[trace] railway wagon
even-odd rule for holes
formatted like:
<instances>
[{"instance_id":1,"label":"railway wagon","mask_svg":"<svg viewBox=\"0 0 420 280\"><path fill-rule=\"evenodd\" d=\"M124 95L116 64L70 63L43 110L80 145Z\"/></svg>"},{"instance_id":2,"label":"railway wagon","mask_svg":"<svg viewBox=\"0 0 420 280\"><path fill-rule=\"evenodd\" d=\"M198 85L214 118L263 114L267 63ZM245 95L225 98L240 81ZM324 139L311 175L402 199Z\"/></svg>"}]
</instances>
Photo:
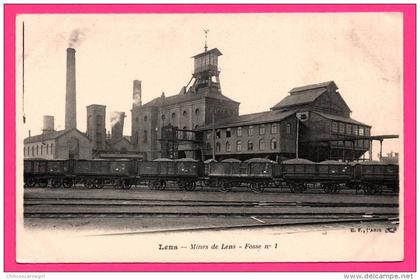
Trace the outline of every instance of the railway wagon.
<instances>
[{"instance_id":1,"label":"railway wagon","mask_svg":"<svg viewBox=\"0 0 420 280\"><path fill-rule=\"evenodd\" d=\"M331 160L327 160L317 164L317 179L323 188L325 193L338 193L342 188L347 186L350 181L352 177L352 167L348 163Z\"/></svg>"},{"instance_id":2,"label":"railway wagon","mask_svg":"<svg viewBox=\"0 0 420 280\"><path fill-rule=\"evenodd\" d=\"M163 159L157 159L153 161L141 161L137 163L137 169L138 183L144 182L147 183L150 189L159 190L164 190L166 187L168 182L176 182L181 190L193 191L196 188L197 182L203 175L204 171L204 164L192 159L186 158L178 160L174 160L162 158Z\"/></svg>"},{"instance_id":3,"label":"railway wagon","mask_svg":"<svg viewBox=\"0 0 420 280\"><path fill-rule=\"evenodd\" d=\"M352 183L357 185L360 189L361 186L366 194L380 194L386 188L396 193L399 191L399 170L398 165L392 164L388 164L383 162L375 161L364 161L366 162L353 163L353 178Z\"/></svg>"},{"instance_id":4,"label":"railway wagon","mask_svg":"<svg viewBox=\"0 0 420 280\"><path fill-rule=\"evenodd\" d=\"M209 181L209 185L217 187L220 191L225 192L231 191L233 187L238 187L244 185L248 186L253 192L262 192L269 184L272 180L272 174L273 166L271 160L261 159L253 159L242 162L236 159L226 159L220 162L215 162L215 161L206 163L206 175Z\"/></svg>"},{"instance_id":5,"label":"railway wagon","mask_svg":"<svg viewBox=\"0 0 420 280\"><path fill-rule=\"evenodd\" d=\"M276 178L281 177L285 183L289 186L291 192L295 193L302 192L307 190L308 183L310 184L317 183L317 164L311 161L304 159L297 158L284 161L279 165L275 166L274 177Z\"/></svg>"},{"instance_id":6,"label":"railway wagon","mask_svg":"<svg viewBox=\"0 0 420 280\"><path fill-rule=\"evenodd\" d=\"M58 187L62 186L67 187L71 187L70 181L68 177L69 173L70 165L69 161L63 160L55 160L35 159L30 160L24 160L24 186L29 187L33 187L37 186L42 187L46 187L49 185L53 187Z\"/></svg>"},{"instance_id":7,"label":"railway wagon","mask_svg":"<svg viewBox=\"0 0 420 280\"><path fill-rule=\"evenodd\" d=\"M105 184L112 185L115 187L121 187L125 189L130 188L132 181L132 177L134 173L134 168L135 162L128 160L106 160L99 159L95 160L81 160L73 161L73 171L74 179L73 184L80 183L89 188L103 188Z\"/></svg>"}]
</instances>

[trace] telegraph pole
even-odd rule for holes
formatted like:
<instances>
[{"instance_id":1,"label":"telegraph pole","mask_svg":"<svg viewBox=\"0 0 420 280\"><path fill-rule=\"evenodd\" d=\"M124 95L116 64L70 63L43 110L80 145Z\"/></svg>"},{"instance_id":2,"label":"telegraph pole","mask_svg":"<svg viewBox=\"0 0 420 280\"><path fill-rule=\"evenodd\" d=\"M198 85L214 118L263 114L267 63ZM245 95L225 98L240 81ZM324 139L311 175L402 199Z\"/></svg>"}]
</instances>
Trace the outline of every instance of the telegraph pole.
<instances>
[{"instance_id":1,"label":"telegraph pole","mask_svg":"<svg viewBox=\"0 0 420 280\"><path fill-rule=\"evenodd\" d=\"M299 119L296 115L296 145L295 143L296 147L295 149L296 151L295 157L298 158L299 158Z\"/></svg>"}]
</instances>

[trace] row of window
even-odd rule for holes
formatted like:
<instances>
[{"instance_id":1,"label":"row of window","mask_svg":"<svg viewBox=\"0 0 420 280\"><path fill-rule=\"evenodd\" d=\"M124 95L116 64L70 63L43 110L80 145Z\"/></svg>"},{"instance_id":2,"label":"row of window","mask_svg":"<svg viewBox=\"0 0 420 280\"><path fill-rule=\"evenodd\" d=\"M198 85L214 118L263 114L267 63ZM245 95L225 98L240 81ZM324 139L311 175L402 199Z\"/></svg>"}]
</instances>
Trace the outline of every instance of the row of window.
<instances>
[{"instance_id":1,"label":"row of window","mask_svg":"<svg viewBox=\"0 0 420 280\"><path fill-rule=\"evenodd\" d=\"M369 136L370 132L368 127L361 126L345 123L333 121L332 124L332 133L336 133L345 135L364 136Z\"/></svg>"},{"instance_id":2,"label":"row of window","mask_svg":"<svg viewBox=\"0 0 420 280\"><path fill-rule=\"evenodd\" d=\"M39 145L35 145L24 147L24 156L40 156L44 155L53 154L53 144L37 144Z\"/></svg>"},{"instance_id":3,"label":"row of window","mask_svg":"<svg viewBox=\"0 0 420 280\"><path fill-rule=\"evenodd\" d=\"M223 131L225 132L225 136L226 138L230 138L235 130L237 138L242 136L242 127L238 127L234 129L230 128L229 128L222 130L220 129L216 130L216 139L220 139ZM270 125L270 130L271 134L277 134L279 130L278 125L278 123L274 123ZM267 125L263 124L257 127L258 131L258 135L264 135L266 132L266 126ZM247 127L247 136L253 136L254 134L254 127L255 126L251 125ZM286 125L286 133L289 134L291 133L291 126L288 122ZM207 135L207 139L211 139L211 133L210 131Z\"/></svg>"},{"instance_id":4,"label":"row of window","mask_svg":"<svg viewBox=\"0 0 420 280\"><path fill-rule=\"evenodd\" d=\"M200 112L199 108L195 109L195 115L198 116ZM188 115L188 113L185 109L182 114L185 117L189 116ZM164 121L166 119L166 115L164 114L161 115L161 120ZM171 114L171 118L174 119L176 118L176 113L174 112ZM148 121L148 117L146 114L143 119L144 119L145 123L146 122ZM137 123L138 122L138 118L136 118Z\"/></svg>"},{"instance_id":5,"label":"row of window","mask_svg":"<svg viewBox=\"0 0 420 280\"><path fill-rule=\"evenodd\" d=\"M258 143L258 147L259 151L263 151L266 149L265 146L265 141L264 139L260 139ZM273 150L277 150L277 141L274 137L270 142L270 149ZM248 140L250 141L247 141L247 151L253 151L254 149L254 144L252 140ZM243 141L240 140L236 141L236 151L241 153L242 149L242 142ZM232 151L231 144L228 140L225 144L225 152L230 152ZM221 148L222 144L220 142L216 142L216 152L221 152ZM208 142L208 146L210 145Z\"/></svg>"}]
</instances>

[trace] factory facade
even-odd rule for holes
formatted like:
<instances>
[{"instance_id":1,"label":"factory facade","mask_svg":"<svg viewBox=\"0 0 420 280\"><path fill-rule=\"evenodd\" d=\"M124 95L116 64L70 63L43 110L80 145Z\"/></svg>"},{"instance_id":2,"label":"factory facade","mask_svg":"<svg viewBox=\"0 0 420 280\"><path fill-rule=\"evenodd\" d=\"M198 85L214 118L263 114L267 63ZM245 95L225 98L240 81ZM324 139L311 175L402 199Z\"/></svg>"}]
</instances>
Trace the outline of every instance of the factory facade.
<instances>
[{"instance_id":1,"label":"factory facade","mask_svg":"<svg viewBox=\"0 0 420 280\"><path fill-rule=\"evenodd\" d=\"M44 128L42 134L28 137L24 139L24 158L64 159L120 158L152 160L160 157L169 158L191 158L205 160L211 158L222 160L228 158L236 158L242 160L258 157L267 158L278 161L296 157L319 161L330 159L353 160L358 158L371 148L370 126L350 118L351 111L341 95L334 81L297 87L290 90L288 95L267 111L239 116L239 102L231 99L222 93L218 60L222 53L216 48L208 50L206 45L203 53L193 56L194 62L193 74L188 84L182 86L178 94L168 97L164 93L143 105L141 80L134 80L132 93L133 103L131 111L131 136L123 135L125 112L111 112L111 133L106 131L106 105L93 104L86 107L87 129L85 134L76 128L76 112L75 49L67 49L65 124L65 130L54 131L54 117L44 115Z\"/></svg>"},{"instance_id":2,"label":"factory facade","mask_svg":"<svg viewBox=\"0 0 420 280\"><path fill-rule=\"evenodd\" d=\"M159 157L178 158L188 157L202 160L213 158L220 160L228 158L235 158L243 160L256 157L262 157L279 161L290 158L300 157L318 161L329 159L353 160L358 158L369 149L369 140L355 139L370 135L370 126L350 118L351 111L341 95L334 81L293 88L285 98L265 112L243 115L239 115L239 103L223 95L219 78L218 57L223 54L217 49L206 50L194 57L194 70L190 82L176 95L168 97L164 94L142 105L141 98L141 81L134 81L133 86L132 133L132 143L137 151L141 152L145 159L152 160Z\"/></svg>"}]
</instances>

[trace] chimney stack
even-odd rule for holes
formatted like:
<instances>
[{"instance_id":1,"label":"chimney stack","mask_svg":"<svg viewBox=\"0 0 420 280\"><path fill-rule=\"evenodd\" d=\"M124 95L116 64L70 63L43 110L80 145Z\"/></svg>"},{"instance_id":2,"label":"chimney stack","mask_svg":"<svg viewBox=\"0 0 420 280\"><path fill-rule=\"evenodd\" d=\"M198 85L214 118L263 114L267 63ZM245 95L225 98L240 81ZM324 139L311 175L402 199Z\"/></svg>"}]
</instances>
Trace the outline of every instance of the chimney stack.
<instances>
[{"instance_id":1,"label":"chimney stack","mask_svg":"<svg viewBox=\"0 0 420 280\"><path fill-rule=\"evenodd\" d=\"M71 48L67 48L67 57L66 80L66 93L65 116L65 129L70 129L77 128L76 117L76 89L75 66L75 49Z\"/></svg>"},{"instance_id":2,"label":"chimney stack","mask_svg":"<svg viewBox=\"0 0 420 280\"><path fill-rule=\"evenodd\" d=\"M111 131L111 139L114 140L120 139L123 137L123 133L124 123L125 113L123 112L113 112L111 119L111 126L112 124Z\"/></svg>"},{"instance_id":3,"label":"chimney stack","mask_svg":"<svg viewBox=\"0 0 420 280\"><path fill-rule=\"evenodd\" d=\"M141 81L139 80L134 80L133 83L133 107L140 106L142 105L142 99L141 101L142 96Z\"/></svg>"},{"instance_id":4,"label":"chimney stack","mask_svg":"<svg viewBox=\"0 0 420 280\"><path fill-rule=\"evenodd\" d=\"M54 116L50 116L46 115L44 116L43 117L43 128L42 130L43 134L53 132L54 130Z\"/></svg>"}]
</instances>

